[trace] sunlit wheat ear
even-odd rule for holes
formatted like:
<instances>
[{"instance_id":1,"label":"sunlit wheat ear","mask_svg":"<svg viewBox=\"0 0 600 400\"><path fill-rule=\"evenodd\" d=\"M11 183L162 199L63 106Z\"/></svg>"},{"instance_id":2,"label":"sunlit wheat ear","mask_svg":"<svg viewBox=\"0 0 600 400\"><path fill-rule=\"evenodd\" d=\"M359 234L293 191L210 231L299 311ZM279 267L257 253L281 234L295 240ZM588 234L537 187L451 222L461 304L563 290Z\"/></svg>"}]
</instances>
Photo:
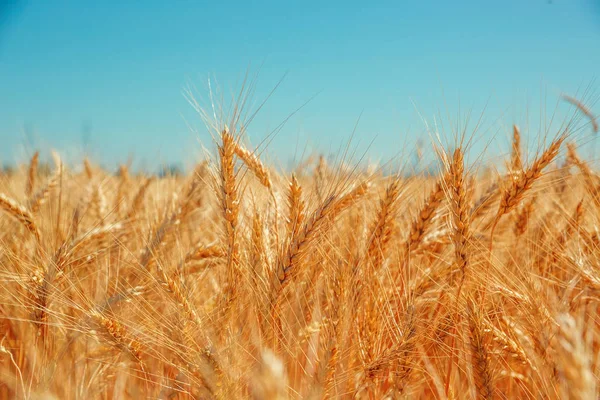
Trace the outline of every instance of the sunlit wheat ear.
<instances>
[{"instance_id":1,"label":"sunlit wheat ear","mask_svg":"<svg viewBox=\"0 0 600 400\"><path fill-rule=\"evenodd\" d=\"M450 217L449 217L451 236L454 249L454 271L450 272L449 280L451 285L455 285L455 277L457 271L461 275L456 293L456 304L459 304L461 293L468 271L470 259L470 255L468 247L470 238L470 226L471 218L469 201L467 197L466 176L464 168L464 155L461 148L457 147L450 159L445 153L441 153L443 157L443 161L446 166L447 172L445 187L449 204ZM448 391L452 375L454 363L452 354L446 376L446 392ZM455 337L453 336L450 348L454 349L455 343Z\"/></svg>"},{"instance_id":2,"label":"sunlit wheat ear","mask_svg":"<svg viewBox=\"0 0 600 400\"><path fill-rule=\"evenodd\" d=\"M146 244L139 261L139 265L144 269L149 270L152 264L156 250L163 244L166 237L171 234L175 226L179 225L183 219L187 217L191 211L195 208L196 204L193 200L198 186L198 178L193 174L185 188L185 192L183 198L175 205L175 209L171 212L165 211L160 223L152 232L148 241Z\"/></svg>"},{"instance_id":3,"label":"sunlit wheat ear","mask_svg":"<svg viewBox=\"0 0 600 400\"><path fill-rule=\"evenodd\" d=\"M295 175L296 174L292 174L287 197L288 205L288 214L286 227L287 231L287 239L288 243L295 239L305 218L305 203L302 197L302 188Z\"/></svg>"},{"instance_id":4,"label":"sunlit wheat ear","mask_svg":"<svg viewBox=\"0 0 600 400\"><path fill-rule=\"evenodd\" d=\"M127 218L133 218L136 214L141 209L145 195L150 185L154 181L154 177L146 179L139 188L131 204L130 209L128 213Z\"/></svg>"},{"instance_id":5,"label":"sunlit wheat ear","mask_svg":"<svg viewBox=\"0 0 600 400\"><path fill-rule=\"evenodd\" d=\"M335 197L330 197L304 224L301 230L299 230L298 235L289 244L283 259L279 277L280 282L283 284L290 281L296 274L295 264L301 257L305 248L308 247L315 238L320 227L326 223L325 218L331 211L334 206Z\"/></svg>"},{"instance_id":6,"label":"sunlit wheat ear","mask_svg":"<svg viewBox=\"0 0 600 400\"><path fill-rule=\"evenodd\" d=\"M19 222L39 241L40 237L40 233L36 224L33 216L31 212L24 206L20 204L16 201L10 198L3 194L0 194L0 207L8 214L15 218Z\"/></svg>"},{"instance_id":7,"label":"sunlit wheat ear","mask_svg":"<svg viewBox=\"0 0 600 400\"><path fill-rule=\"evenodd\" d=\"M195 307L188 297L183 288L176 279L168 274L161 265L157 263L154 269L154 275L157 281L172 300L176 303L184 318L185 323L189 322L193 324L195 329L200 336L204 346L211 346L212 342L204 330L204 325ZM193 175L186 191L186 194L178 208L170 214L165 215L161 223L152 236L150 241L146 246L140 260L140 265L148 270L149 268L153 253L171 231L173 226L182 218L185 218L190 210L190 204L197 185L197 179ZM211 351L208 349L203 352L203 357L210 362L213 367L219 369L219 383L222 375L222 372Z\"/></svg>"},{"instance_id":8,"label":"sunlit wheat ear","mask_svg":"<svg viewBox=\"0 0 600 400\"><path fill-rule=\"evenodd\" d=\"M451 215L450 218L452 225L452 239L455 251L455 258L457 267L461 274L461 282L459 288L464 280L469 262L469 252L467 248L470 237L470 216L468 202L466 195L466 186L464 168L464 160L462 150L459 148L454 151L449 167L446 184Z\"/></svg>"},{"instance_id":9,"label":"sunlit wheat ear","mask_svg":"<svg viewBox=\"0 0 600 400\"><path fill-rule=\"evenodd\" d=\"M239 252L237 240L237 231L239 208L239 201L237 191L236 177L234 168L235 164L234 158L236 146L234 138L229 132L226 127L221 133L221 143L218 148L220 167L219 171L220 177L220 199L225 231L224 234L224 247L227 254L228 297L235 297L236 277L238 273Z\"/></svg>"},{"instance_id":10,"label":"sunlit wheat ear","mask_svg":"<svg viewBox=\"0 0 600 400\"><path fill-rule=\"evenodd\" d=\"M394 230L396 226L395 216L399 206L399 195L401 187L399 179L394 178L392 182L387 186L385 195L380 201L375 220L372 225L367 254L368 258L372 261L375 269L379 269L385 257L386 251L391 239Z\"/></svg>"},{"instance_id":11,"label":"sunlit wheat ear","mask_svg":"<svg viewBox=\"0 0 600 400\"><path fill-rule=\"evenodd\" d=\"M253 173L258 179L262 185L269 189L272 187L269 171L268 170L254 153L248 150L243 147L238 143L234 143L234 150L237 157L244 162L244 163Z\"/></svg>"},{"instance_id":12,"label":"sunlit wheat ear","mask_svg":"<svg viewBox=\"0 0 600 400\"><path fill-rule=\"evenodd\" d=\"M221 258L225 256L222 247L215 244L210 245L206 245L200 244L194 248L189 251L186 255L184 259L185 262L198 261L210 258Z\"/></svg>"},{"instance_id":13,"label":"sunlit wheat ear","mask_svg":"<svg viewBox=\"0 0 600 400\"><path fill-rule=\"evenodd\" d=\"M426 233L428 228L432 223L436 212L439 208L445 198L443 179L439 179L423 205L418 211L417 215L411 224L409 235L405 242L406 252L415 251L419 248Z\"/></svg>"},{"instance_id":14,"label":"sunlit wheat ear","mask_svg":"<svg viewBox=\"0 0 600 400\"><path fill-rule=\"evenodd\" d=\"M481 317L477 304L470 300L466 311L469 330L469 338L471 353L471 360L476 390L478 399L492 399L494 396L493 376L490 365L490 357L485 338L485 331L481 321Z\"/></svg>"},{"instance_id":15,"label":"sunlit wheat ear","mask_svg":"<svg viewBox=\"0 0 600 400\"><path fill-rule=\"evenodd\" d=\"M493 325L489 320L482 318L481 321L483 329L483 332L487 333L489 332L493 337L492 341L498 345L502 350L511 355L509 356L522 364L527 366L532 369L535 369L533 363L527 354L526 351L521 344L516 341L503 330Z\"/></svg>"},{"instance_id":16,"label":"sunlit wheat ear","mask_svg":"<svg viewBox=\"0 0 600 400\"><path fill-rule=\"evenodd\" d=\"M267 188L273 202L274 218L273 228L275 244L278 249L280 247L279 238L279 229L278 225L279 219L279 212L277 199L274 190L269 171L260 160L256 154L244 148L238 142L234 142L234 150L235 154L248 168L257 178L262 185Z\"/></svg>"},{"instance_id":17,"label":"sunlit wheat ear","mask_svg":"<svg viewBox=\"0 0 600 400\"><path fill-rule=\"evenodd\" d=\"M351 301L349 298L350 291L349 287L350 275L345 270L339 269L333 275L331 284L333 287L330 311L331 327L329 350L329 359L327 360L325 380L323 387L323 396L326 398L331 398L336 379L337 366L339 359L339 349L343 348L342 339L344 331L347 327L347 317L349 313L345 312L344 307Z\"/></svg>"},{"instance_id":18,"label":"sunlit wheat ear","mask_svg":"<svg viewBox=\"0 0 600 400\"><path fill-rule=\"evenodd\" d=\"M528 227L530 218L533 212L537 196L533 196L527 203L523 205L517 214L513 231L515 237L519 237L525 233Z\"/></svg>"},{"instance_id":19,"label":"sunlit wheat ear","mask_svg":"<svg viewBox=\"0 0 600 400\"><path fill-rule=\"evenodd\" d=\"M416 322L415 309L414 305L409 303L407 306L406 317L404 323L402 349L399 349L397 358L394 366L393 379L392 381L395 387L395 391L398 395L402 395L410 383L410 379L414 369L415 347L417 340Z\"/></svg>"},{"instance_id":20,"label":"sunlit wheat ear","mask_svg":"<svg viewBox=\"0 0 600 400\"><path fill-rule=\"evenodd\" d=\"M27 205L33 214L36 214L55 188L58 186L63 176L64 169L61 163L56 169L56 170L45 185L29 198Z\"/></svg>"},{"instance_id":21,"label":"sunlit wheat ear","mask_svg":"<svg viewBox=\"0 0 600 400\"><path fill-rule=\"evenodd\" d=\"M157 269L157 277L159 282L180 308L183 312L185 316L189 321L194 323L198 329L202 329L203 325L195 309L184 293L181 287L176 280L167 275L163 268L159 267Z\"/></svg>"},{"instance_id":22,"label":"sunlit wheat ear","mask_svg":"<svg viewBox=\"0 0 600 400\"><path fill-rule=\"evenodd\" d=\"M513 125L513 136L511 158L511 170L516 172L521 171L523 167L522 162L521 138L519 126Z\"/></svg>"},{"instance_id":23,"label":"sunlit wheat ear","mask_svg":"<svg viewBox=\"0 0 600 400\"><path fill-rule=\"evenodd\" d=\"M490 250L493 245L493 238L495 229L502 216L513 210L519 203L525 194L531 187L535 181L541 177L543 169L551 163L555 159L566 136L562 135L555 139L551 144L533 163L521 176L513 180L509 183L507 188L503 192L501 196L499 207L493 220L490 232Z\"/></svg>"},{"instance_id":24,"label":"sunlit wheat ear","mask_svg":"<svg viewBox=\"0 0 600 400\"><path fill-rule=\"evenodd\" d=\"M250 234L250 242L249 257L251 272L251 279L255 286L259 286L259 280L264 279L265 275L271 272L268 262L268 258L265 240L265 231L260 211L255 209L252 221L252 228Z\"/></svg>"},{"instance_id":25,"label":"sunlit wheat ear","mask_svg":"<svg viewBox=\"0 0 600 400\"><path fill-rule=\"evenodd\" d=\"M52 296L51 289L56 290L59 284L58 281L65 276L65 270L70 262L72 261L76 250L90 243L114 233L122 228L122 224L113 224L95 228L80 236L76 237L69 242L63 243L58 249L47 266L41 266L34 271L31 278L33 285L31 292L35 306L33 314L36 321L43 324L47 322L47 316L49 301L49 296Z\"/></svg>"},{"instance_id":26,"label":"sunlit wheat ear","mask_svg":"<svg viewBox=\"0 0 600 400\"><path fill-rule=\"evenodd\" d=\"M365 195L369 187L369 182L362 182L342 196L332 195L307 218L295 239L290 242L284 253L279 267L277 271L277 280L273 286L271 297L270 318L273 324L272 329L275 335L281 336L282 332L280 322L280 312L282 308L285 290L305 272L305 261L313 245L317 243L322 234L332 226L338 216L344 211Z\"/></svg>"},{"instance_id":27,"label":"sunlit wheat ear","mask_svg":"<svg viewBox=\"0 0 600 400\"><path fill-rule=\"evenodd\" d=\"M369 186L366 182L360 184L355 188L344 195L339 197L331 196L305 221L302 228L295 239L290 243L284 256L279 274L280 288L278 294L299 275L302 261L313 243L318 239L321 229L328 227L333 223L338 215L349 207L367 192Z\"/></svg>"},{"instance_id":28,"label":"sunlit wheat ear","mask_svg":"<svg viewBox=\"0 0 600 400\"><path fill-rule=\"evenodd\" d=\"M135 360L139 363L143 371L145 370L143 361L142 360L143 348L142 344L135 339L125 328L123 325L116 320L109 318L95 311L91 311L90 315L100 329L102 334L101 336L115 347L131 356Z\"/></svg>"},{"instance_id":29,"label":"sunlit wheat ear","mask_svg":"<svg viewBox=\"0 0 600 400\"><path fill-rule=\"evenodd\" d=\"M374 334L377 330L376 326L380 320L377 316L377 307L382 304L381 298L374 299L365 295L365 291L370 290L372 286L376 284L377 279L387 255L389 246L397 226L396 216L399 206L399 198L402 185L400 179L394 176L387 186L383 196L379 201L375 217L368 228L368 234L366 242L366 253L364 259L357 257L352 268L355 279L360 278L354 282L353 295L354 299L351 301L358 306L362 303L364 317L359 330L360 342L365 349L362 362L368 363L372 361L374 354ZM395 280L400 275L400 271L393 271L391 280Z\"/></svg>"},{"instance_id":30,"label":"sunlit wheat ear","mask_svg":"<svg viewBox=\"0 0 600 400\"><path fill-rule=\"evenodd\" d=\"M414 306L410 303L407 307L407 313L403 326L403 332L401 337L397 338L397 342L392 345L381 352L372 360L363 366L364 372L361 378L362 383L358 385L358 389L356 395L370 385L373 380L388 375L395 386L396 394L401 395L405 390L410 378L412 371L412 361L414 357L416 328L415 323Z\"/></svg>"},{"instance_id":31,"label":"sunlit wheat ear","mask_svg":"<svg viewBox=\"0 0 600 400\"><path fill-rule=\"evenodd\" d=\"M39 161L39 152L36 151L32 157L29 165L28 172L28 176L26 188L25 192L28 197L32 195L35 185Z\"/></svg>"}]
</instances>

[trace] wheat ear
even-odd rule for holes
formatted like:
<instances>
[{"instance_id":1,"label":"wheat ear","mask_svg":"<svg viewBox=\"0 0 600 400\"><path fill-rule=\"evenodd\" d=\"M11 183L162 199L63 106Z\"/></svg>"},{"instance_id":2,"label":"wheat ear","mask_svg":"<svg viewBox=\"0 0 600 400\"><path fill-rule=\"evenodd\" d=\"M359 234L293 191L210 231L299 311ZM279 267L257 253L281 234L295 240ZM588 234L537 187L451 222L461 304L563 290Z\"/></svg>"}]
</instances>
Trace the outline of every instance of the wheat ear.
<instances>
[{"instance_id":1,"label":"wheat ear","mask_svg":"<svg viewBox=\"0 0 600 400\"><path fill-rule=\"evenodd\" d=\"M16 201L10 198L3 194L0 194L0 207L7 213L13 217L23 225L36 239L39 243L40 233L36 224L33 216L31 212L24 206L23 206Z\"/></svg>"},{"instance_id":2,"label":"wheat ear","mask_svg":"<svg viewBox=\"0 0 600 400\"><path fill-rule=\"evenodd\" d=\"M533 211L535 203L537 197L533 196L519 211L516 216L516 220L513 231L515 236L517 238L525 233L527 229L529 222L530 216Z\"/></svg>"},{"instance_id":3,"label":"wheat ear","mask_svg":"<svg viewBox=\"0 0 600 400\"><path fill-rule=\"evenodd\" d=\"M416 251L421 244L424 236L428 228L431 224L436 211L439 208L445 197L443 183L443 179L437 181L435 187L430 193L427 199L418 212L416 217L412 222L408 237L405 242L404 246L407 253L411 251Z\"/></svg>"},{"instance_id":4,"label":"wheat ear","mask_svg":"<svg viewBox=\"0 0 600 400\"><path fill-rule=\"evenodd\" d=\"M153 181L155 177L151 177L146 179L139 188L133 200L126 218L130 219L134 217L136 213L140 210L143 202L144 197L150 185Z\"/></svg>"},{"instance_id":5,"label":"wheat ear","mask_svg":"<svg viewBox=\"0 0 600 400\"><path fill-rule=\"evenodd\" d=\"M374 269L378 269L381 265L385 256L385 251L390 241L396 224L395 219L398 206L398 202L400 189L400 181L395 179L387 186L385 195L380 201L376 219L373 224L371 231L367 252L368 257L373 263Z\"/></svg>"},{"instance_id":6,"label":"wheat ear","mask_svg":"<svg viewBox=\"0 0 600 400\"><path fill-rule=\"evenodd\" d=\"M253 173L258 179L262 185L269 189L273 186L272 185L268 169L267 169L256 155L252 152L248 150L243 147L238 143L233 143L234 151L238 158L243 161L246 165Z\"/></svg>"},{"instance_id":7,"label":"wheat ear","mask_svg":"<svg viewBox=\"0 0 600 400\"><path fill-rule=\"evenodd\" d=\"M467 308L467 317L469 329L469 334L471 354L475 385L478 399L492 399L494 392L492 374L490 366L490 359L488 350L485 342L483 325L482 325L480 312L474 302L470 301Z\"/></svg>"},{"instance_id":8,"label":"wheat ear","mask_svg":"<svg viewBox=\"0 0 600 400\"><path fill-rule=\"evenodd\" d=\"M279 279L281 284L280 292L294 279L299 275L297 266L306 255L307 251L318 237L322 228L329 223L333 222L338 215L366 193L368 187L368 183L363 183L339 199L334 196L330 196L313 214L304 224L297 236L288 247L282 262Z\"/></svg>"},{"instance_id":9,"label":"wheat ear","mask_svg":"<svg viewBox=\"0 0 600 400\"><path fill-rule=\"evenodd\" d=\"M464 160L462 151L458 148L454 152L450 165L447 181L448 200L450 205L452 226L452 239L455 251L455 258L457 266L461 273L461 282L459 286L459 294L465 277L467 268L469 261L469 253L467 247L470 236L469 226L470 222L469 208L466 193L464 167Z\"/></svg>"},{"instance_id":10,"label":"wheat ear","mask_svg":"<svg viewBox=\"0 0 600 400\"><path fill-rule=\"evenodd\" d=\"M521 143L521 139L520 130L517 125L513 125L513 136L511 158L511 171L521 171L523 168L522 162Z\"/></svg>"},{"instance_id":11,"label":"wheat ear","mask_svg":"<svg viewBox=\"0 0 600 400\"><path fill-rule=\"evenodd\" d=\"M527 170L516 179L515 178L506 190L502 194L499 206L491 226L490 241L490 250L493 244L493 236L495 228L502 216L506 214L516 207L526 192L530 189L533 184L542 174L543 169L551 163L557 157L561 145L567 137L563 135L553 141L549 147L541 154Z\"/></svg>"},{"instance_id":12,"label":"wheat ear","mask_svg":"<svg viewBox=\"0 0 600 400\"><path fill-rule=\"evenodd\" d=\"M96 311L90 311L90 315L96 323L102 330L103 336L116 347L128 354L138 362L143 371L145 371L145 366L142 360L142 349L143 347L140 342L133 338L133 336L127 331L123 325L116 320L105 316Z\"/></svg>"},{"instance_id":13,"label":"wheat ear","mask_svg":"<svg viewBox=\"0 0 600 400\"><path fill-rule=\"evenodd\" d=\"M25 191L27 196L31 196L35 185L35 179L37 175L38 166L39 162L39 152L36 151L32 157L30 163L28 171L28 178L26 187L26 191Z\"/></svg>"},{"instance_id":14,"label":"wheat ear","mask_svg":"<svg viewBox=\"0 0 600 400\"><path fill-rule=\"evenodd\" d=\"M61 179L63 172L63 167L60 163L52 176L48 181L44 187L40 189L28 200L27 205L33 214L36 214L44 203L52 191L59 183Z\"/></svg>"},{"instance_id":15,"label":"wheat ear","mask_svg":"<svg viewBox=\"0 0 600 400\"><path fill-rule=\"evenodd\" d=\"M302 198L302 189L294 173L292 175L288 195L288 204L289 210L287 222L287 228L288 244L296 237L305 218L305 204Z\"/></svg>"}]
</instances>

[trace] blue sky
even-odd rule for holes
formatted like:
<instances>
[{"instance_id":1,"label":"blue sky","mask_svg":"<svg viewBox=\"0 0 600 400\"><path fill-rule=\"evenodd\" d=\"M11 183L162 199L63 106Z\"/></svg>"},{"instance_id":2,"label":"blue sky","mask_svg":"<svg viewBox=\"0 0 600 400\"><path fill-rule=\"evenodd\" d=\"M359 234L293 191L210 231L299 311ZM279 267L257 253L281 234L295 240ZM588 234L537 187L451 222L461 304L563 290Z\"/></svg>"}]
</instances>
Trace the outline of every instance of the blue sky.
<instances>
[{"instance_id":1,"label":"blue sky","mask_svg":"<svg viewBox=\"0 0 600 400\"><path fill-rule=\"evenodd\" d=\"M137 165L152 166L164 161L189 165L200 155L201 143L212 149L209 134L182 92L189 87L207 105L209 77L227 96L238 89L247 71L257 75L254 102L258 105L285 74L283 81L248 129L251 143L259 144L270 132L306 101L313 99L291 118L266 149L265 158L284 166L304 151L334 152L349 139L360 116L352 144L370 159L388 160L412 146L419 136L429 141L420 113L431 123L436 114L454 117L471 109L475 115L485 110L485 127L474 149L479 150L486 144L506 150L511 123L534 127L541 113L540 96L546 93L550 112L560 92L580 93L588 87L597 89L596 79L600 58L600 5L594 0L414 1L317 1L292 2L272 1L234 2L228 1L121 1L85 2L59 1L22 1L11 7L4 6L0 29L0 162L20 162L35 149L55 148L75 160L85 150L93 159L108 166L125 161L132 154ZM538 132L524 132L534 138Z\"/></svg>"}]
</instances>

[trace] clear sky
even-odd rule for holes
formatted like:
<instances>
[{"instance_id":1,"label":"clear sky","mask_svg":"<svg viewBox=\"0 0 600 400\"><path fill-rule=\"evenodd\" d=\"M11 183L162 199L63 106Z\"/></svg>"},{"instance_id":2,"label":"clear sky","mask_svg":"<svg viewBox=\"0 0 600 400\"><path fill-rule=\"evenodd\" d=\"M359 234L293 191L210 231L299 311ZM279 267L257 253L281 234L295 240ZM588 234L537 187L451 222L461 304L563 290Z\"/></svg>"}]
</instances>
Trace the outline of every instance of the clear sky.
<instances>
[{"instance_id":1,"label":"clear sky","mask_svg":"<svg viewBox=\"0 0 600 400\"><path fill-rule=\"evenodd\" d=\"M188 166L200 152L200 142L210 148L210 138L201 119L184 98L184 90L192 85L197 96L206 100L208 78L219 84L225 95L238 88L246 72L259 73L254 100L259 104L282 77L286 77L249 128L251 142L257 144L307 100L314 98L290 119L268 147L265 157L284 166L305 148L331 153L349 139L360 115L353 143L361 153L371 143L368 158L387 160L420 137L428 138L419 112L431 122L438 111L457 116L459 99L461 110L481 114L486 104L487 138L479 143L506 146L510 124L539 119L541 93L547 93L550 111L560 92L580 93L591 84L594 89L600 61L600 2L592 0L354 1L105 1L18 1L11 6L4 0L0 20L0 162L21 161L35 149L55 148L70 156L84 149L97 161L109 166L124 161L132 154L138 165L154 165L160 162L178 162Z\"/></svg>"}]
</instances>

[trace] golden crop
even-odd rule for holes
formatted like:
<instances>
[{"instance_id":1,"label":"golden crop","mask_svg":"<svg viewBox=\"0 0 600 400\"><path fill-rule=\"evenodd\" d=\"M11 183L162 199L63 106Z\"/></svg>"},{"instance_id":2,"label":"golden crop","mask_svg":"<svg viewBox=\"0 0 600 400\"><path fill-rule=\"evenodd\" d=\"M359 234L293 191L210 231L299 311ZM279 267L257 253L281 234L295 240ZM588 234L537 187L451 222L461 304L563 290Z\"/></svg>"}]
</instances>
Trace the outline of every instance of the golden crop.
<instances>
[{"instance_id":1,"label":"golden crop","mask_svg":"<svg viewBox=\"0 0 600 400\"><path fill-rule=\"evenodd\" d=\"M146 399L455 398L551 398L596 399L599 370L600 325L598 315L600 296L600 178L577 153L566 132L558 132L535 157L525 157L520 147L521 132L515 127L512 152L505 171L481 173L466 162L463 146L440 154L442 168L437 176L370 173L328 165L323 157L288 174L265 167L256 153L242 144L241 135L222 126L216 135L218 150L211 162L201 162L189 176L144 177L131 174L124 166L116 176L86 161L82 169L64 167L58 158L50 176L40 173L37 153L28 165L0 179L0 399Z\"/></svg>"}]
</instances>

